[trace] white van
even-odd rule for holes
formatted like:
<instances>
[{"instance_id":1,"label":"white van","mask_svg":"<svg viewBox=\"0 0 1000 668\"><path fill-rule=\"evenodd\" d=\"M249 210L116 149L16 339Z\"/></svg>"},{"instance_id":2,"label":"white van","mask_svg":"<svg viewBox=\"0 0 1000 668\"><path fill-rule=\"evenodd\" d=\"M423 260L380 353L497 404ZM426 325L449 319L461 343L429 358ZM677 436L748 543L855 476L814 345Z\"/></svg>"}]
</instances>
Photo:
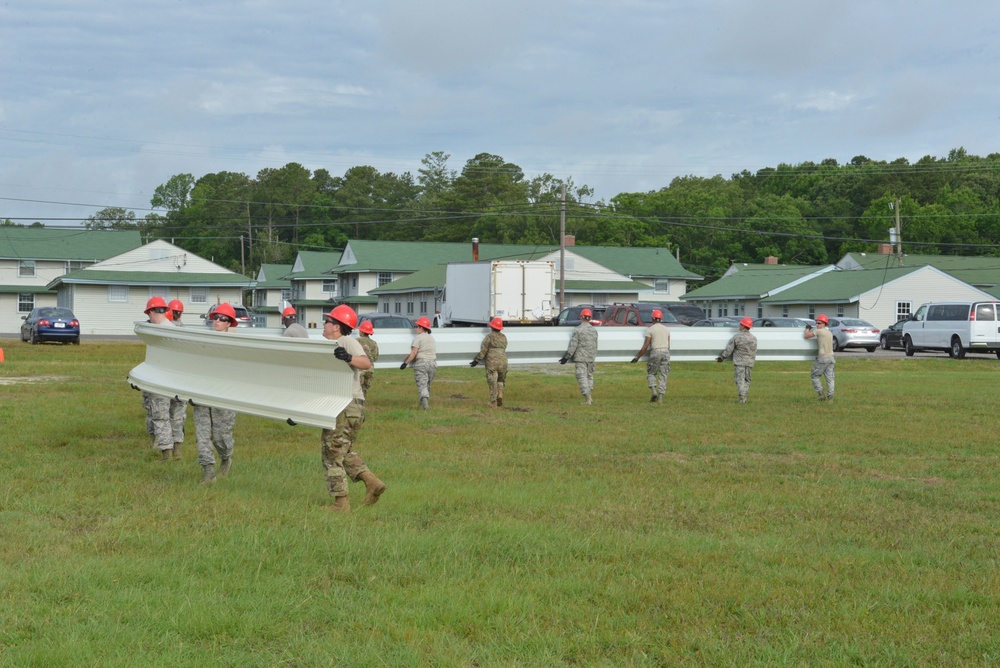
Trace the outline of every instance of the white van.
<instances>
[{"instance_id":1,"label":"white van","mask_svg":"<svg viewBox=\"0 0 1000 668\"><path fill-rule=\"evenodd\" d=\"M920 350L946 350L954 359L962 358L968 352L995 352L1000 359L1000 301L978 301L974 302L945 302L922 304L903 325L903 346L908 357Z\"/></svg>"}]
</instances>

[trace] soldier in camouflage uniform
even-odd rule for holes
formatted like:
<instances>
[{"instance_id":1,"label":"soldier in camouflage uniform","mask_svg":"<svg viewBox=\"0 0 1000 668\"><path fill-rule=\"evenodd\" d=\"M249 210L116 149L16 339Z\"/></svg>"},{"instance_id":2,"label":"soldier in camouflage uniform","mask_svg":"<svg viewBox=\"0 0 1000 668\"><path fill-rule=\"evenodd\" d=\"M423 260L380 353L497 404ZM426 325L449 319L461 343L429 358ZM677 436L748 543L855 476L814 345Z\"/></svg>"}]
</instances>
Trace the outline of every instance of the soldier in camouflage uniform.
<instances>
[{"instance_id":1,"label":"soldier in camouflage uniform","mask_svg":"<svg viewBox=\"0 0 1000 668\"><path fill-rule=\"evenodd\" d=\"M170 404L170 416L174 443L172 453L173 459L180 459L184 435L184 427L187 415L187 403L183 400L173 397ZM184 309L183 303L177 298L168 303L168 310L171 316L171 321L175 327L184 327L181 319Z\"/></svg>"},{"instance_id":2,"label":"soldier in camouflage uniform","mask_svg":"<svg viewBox=\"0 0 1000 668\"><path fill-rule=\"evenodd\" d=\"M430 385L436 373L436 346L431 331L431 324L428 318L422 316L416 321L415 328L418 332L414 338L410 353L399 368L404 369L411 363L414 370L414 376L418 391L420 407L425 410L429 408Z\"/></svg>"},{"instance_id":3,"label":"soldier in camouflage uniform","mask_svg":"<svg viewBox=\"0 0 1000 668\"><path fill-rule=\"evenodd\" d=\"M665 392L670 371L670 333L668 328L661 323L662 317L662 312L656 308L651 314L653 324L645 330L644 343L637 355L630 362L637 363L641 357L649 350L649 355L647 363L647 383L651 392L651 402L660 402Z\"/></svg>"},{"instance_id":4,"label":"soldier in camouflage uniform","mask_svg":"<svg viewBox=\"0 0 1000 668\"><path fill-rule=\"evenodd\" d=\"M804 338L808 339L815 338L817 342L817 357L813 365L811 373L811 380L819 401L833 401L835 386L835 360L833 348L833 337L828 328L828 317L824 314L819 314L816 318L816 330L808 325L804 333ZM826 379L826 393L823 389L822 378Z\"/></svg>"},{"instance_id":5,"label":"soldier in camouflage uniform","mask_svg":"<svg viewBox=\"0 0 1000 668\"><path fill-rule=\"evenodd\" d=\"M353 449L353 445L365 421L365 400L361 388L360 373L372 366L360 342L350 337L350 333L357 323L357 315L348 305L340 305L324 316L323 337L336 343L334 355L353 369L352 402L337 416L335 428L322 430L322 459L325 471L328 492L334 499L333 511L350 512L348 480L362 480L367 487L363 505L373 505L386 490L386 485L373 474Z\"/></svg>"},{"instance_id":6,"label":"soldier in camouflage uniform","mask_svg":"<svg viewBox=\"0 0 1000 668\"><path fill-rule=\"evenodd\" d=\"M235 443L233 433L237 412L225 409L197 404L193 408L193 417L195 425L198 454L198 462L203 470L202 484L210 484L216 482L215 457L213 449L218 452L221 461L219 475L225 477L231 469ZM225 333L232 327L237 326L236 313L231 304L223 303L216 307L212 315L212 324L214 332Z\"/></svg>"},{"instance_id":7,"label":"soldier in camouflage uniform","mask_svg":"<svg viewBox=\"0 0 1000 668\"><path fill-rule=\"evenodd\" d=\"M379 354L379 350L377 342L370 337L374 331L373 326L370 321L365 321L360 325L359 330L360 334L359 341L372 364L371 368L362 371L360 381L362 390L365 400L367 400L367 394L373 382L374 369L374 365L378 358Z\"/></svg>"},{"instance_id":8,"label":"soldier in camouflage uniform","mask_svg":"<svg viewBox=\"0 0 1000 668\"><path fill-rule=\"evenodd\" d=\"M503 327L502 321L498 316L490 321L489 326L491 330L484 339L479 353L470 364L471 368L477 366L481 361L485 361L487 381L490 393L489 407L503 407L503 395L507 372L507 359L506 355L507 339L501 331Z\"/></svg>"},{"instance_id":9,"label":"soldier in camouflage uniform","mask_svg":"<svg viewBox=\"0 0 1000 668\"><path fill-rule=\"evenodd\" d=\"M734 380L736 384L740 403L746 403L751 381L751 372L755 362L757 347L757 340L750 332L754 322L748 317L744 317L740 322L738 333L731 338L726 347L715 360L720 363L731 356L734 364Z\"/></svg>"},{"instance_id":10,"label":"soldier in camouflage uniform","mask_svg":"<svg viewBox=\"0 0 1000 668\"><path fill-rule=\"evenodd\" d=\"M174 435L170 412L171 398L148 392L143 392L143 405L147 410L147 430L152 434L152 446L161 452L161 461L170 461L174 445ZM148 300L145 311L151 324L170 327L172 322L166 317L169 309L163 297L155 296Z\"/></svg>"},{"instance_id":11,"label":"soldier in camouflage uniform","mask_svg":"<svg viewBox=\"0 0 1000 668\"><path fill-rule=\"evenodd\" d=\"M585 405L591 405L594 382L594 370L598 346L598 333L596 328L590 324L592 313L589 309L583 309L580 315L582 323L574 329L567 351L560 360L560 364L565 364L571 360L575 363L575 373Z\"/></svg>"}]
</instances>

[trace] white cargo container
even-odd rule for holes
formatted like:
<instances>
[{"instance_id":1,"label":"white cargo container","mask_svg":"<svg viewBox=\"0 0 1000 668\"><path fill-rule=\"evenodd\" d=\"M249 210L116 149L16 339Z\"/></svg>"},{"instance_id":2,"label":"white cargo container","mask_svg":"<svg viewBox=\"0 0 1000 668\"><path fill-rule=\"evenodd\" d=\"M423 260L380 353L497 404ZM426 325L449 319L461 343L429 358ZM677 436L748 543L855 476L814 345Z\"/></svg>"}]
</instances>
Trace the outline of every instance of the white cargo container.
<instances>
[{"instance_id":1,"label":"white cargo container","mask_svg":"<svg viewBox=\"0 0 1000 668\"><path fill-rule=\"evenodd\" d=\"M554 262L497 260L477 262L451 263L447 265L443 313L445 325L454 326L484 326L494 317L500 317L505 324L548 324L552 322L555 299L555 277Z\"/></svg>"}]
</instances>

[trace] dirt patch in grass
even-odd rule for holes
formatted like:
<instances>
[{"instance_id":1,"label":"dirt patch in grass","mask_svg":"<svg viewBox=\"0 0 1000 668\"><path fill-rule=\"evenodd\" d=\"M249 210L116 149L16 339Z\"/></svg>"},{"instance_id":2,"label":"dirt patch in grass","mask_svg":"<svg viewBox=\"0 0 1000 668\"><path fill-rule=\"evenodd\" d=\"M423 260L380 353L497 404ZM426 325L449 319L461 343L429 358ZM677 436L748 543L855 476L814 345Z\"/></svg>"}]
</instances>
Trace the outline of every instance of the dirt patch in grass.
<instances>
[{"instance_id":1,"label":"dirt patch in grass","mask_svg":"<svg viewBox=\"0 0 1000 668\"><path fill-rule=\"evenodd\" d=\"M65 376L36 376L34 377L12 377L0 378L0 385L12 385L24 383L34 383L47 382L64 381L69 379Z\"/></svg>"}]
</instances>

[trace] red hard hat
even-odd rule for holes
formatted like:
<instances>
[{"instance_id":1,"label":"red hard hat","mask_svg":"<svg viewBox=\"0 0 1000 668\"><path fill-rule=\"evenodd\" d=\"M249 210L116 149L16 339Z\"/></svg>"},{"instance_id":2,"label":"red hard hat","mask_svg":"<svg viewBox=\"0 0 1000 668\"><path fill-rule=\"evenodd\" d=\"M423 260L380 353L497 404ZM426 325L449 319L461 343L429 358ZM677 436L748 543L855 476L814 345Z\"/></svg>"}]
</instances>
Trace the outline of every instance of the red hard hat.
<instances>
[{"instance_id":1,"label":"red hard hat","mask_svg":"<svg viewBox=\"0 0 1000 668\"><path fill-rule=\"evenodd\" d=\"M592 313L590 309L586 308L583 308L580 313L580 317L592 317Z\"/></svg>"},{"instance_id":2,"label":"red hard hat","mask_svg":"<svg viewBox=\"0 0 1000 668\"><path fill-rule=\"evenodd\" d=\"M429 330L431 329L431 324L428 318L424 317L421 317L416 320L415 325Z\"/></svg>"},{"instance_id":3,"label":"red hard hat","mask_svg":"<svg viewBox=\"0 0 1000 668\"><path fill-rule=\"evenodd\" d=\"M168 305L168 310L175 311L183 313L184 311L184 306L182 302L177 299L173 299L175 300L170 301Z\"/></svg>"},{"instance_id":4,"label":"red hard hat","mask_svg":"<svg viewBox=\"0 0 1000 668\"><path fill-rule=\"evenodd\" d=\"M358 329L362 333L370 335L374 333L374 329L371 321L367 321L362 322Z\"/></svg>"},{"instance_id":5,"label":"red hard hat","mask_svg":"<svg viewBox=\"0 0 1000 668\"><path fill-rule=\"evenodd\" d=\"M749 317L744 317L739 324L749 329L753 328L753 320Z\"/></svg>"},{"instance_id":6,"label":"red hard hat","mask_svg":"<svg viewBox=\"0 0 1000 668\"><path fill-rule=\"evenodd\" d=\"M661 311L659 310L653 310L651 316L654 319L662 319L663 316Z\"/></svg>"},{"instance_id":7,"label":"red hard hat","mask_svg":"<svg viewBox=\"0 0 1000 668\"><path fill-rule=\"evenodd\" d=\"M816 317L816 322L821 322L827 325L829 321L827 316L825 314L821 314Z\"/></svg>"},{"instance_id":8,"label":"red hard hat","mask_svg":"<svg viewBox=\"0 0 1000 668\"><path fill-rule=\"evenodd\" d=\"M154 296L148 300L144 313L148 314L151 309L158 308L167 308L167 304L163 298L159 296Z\"/></svg>"},{"instance_id":9,"label":"red hard hat","mask_svg":"<svg viewBox=\"0 0 1000 668\"><path fill-rule=\"evenodd\" d=\"M489 327L500 332L503 328L503 323L501 317L494 317L489 323Z\"/></svg>"},{"instance_id":10,"label":"red hard hat","mask_svg":"<svg viewBox=\"0 0 1000 668\"><path fill-rule=\"evenodd\" d=\"M290 306L285 308L282 312L281 317L284 318L297 315L297 313L293 307Z\"/></svg>"},{"instance_id":11,"label":"red hard hat","mask_svg":"<svg viewBox=\"0 0 1000 668\"><path fill-rule=\"evenodd\" d=\"M357 327L357 314L352 308L344 304L342 304L332 309L326 316L342 324L352 330Z\"/></svg>"},{"instance_id":12,"label":"red hard hat","mask_svg":"<svg viewBox=\"0 0 1000 668\"><path fill-rule=\"evenodd\" d=\"M222 303L213 310L213 315L219 314L224 315L229 317L231 321L231 326L237 326L236 313L233 307L228 303Z\"/></svg>"}]
</instances>

